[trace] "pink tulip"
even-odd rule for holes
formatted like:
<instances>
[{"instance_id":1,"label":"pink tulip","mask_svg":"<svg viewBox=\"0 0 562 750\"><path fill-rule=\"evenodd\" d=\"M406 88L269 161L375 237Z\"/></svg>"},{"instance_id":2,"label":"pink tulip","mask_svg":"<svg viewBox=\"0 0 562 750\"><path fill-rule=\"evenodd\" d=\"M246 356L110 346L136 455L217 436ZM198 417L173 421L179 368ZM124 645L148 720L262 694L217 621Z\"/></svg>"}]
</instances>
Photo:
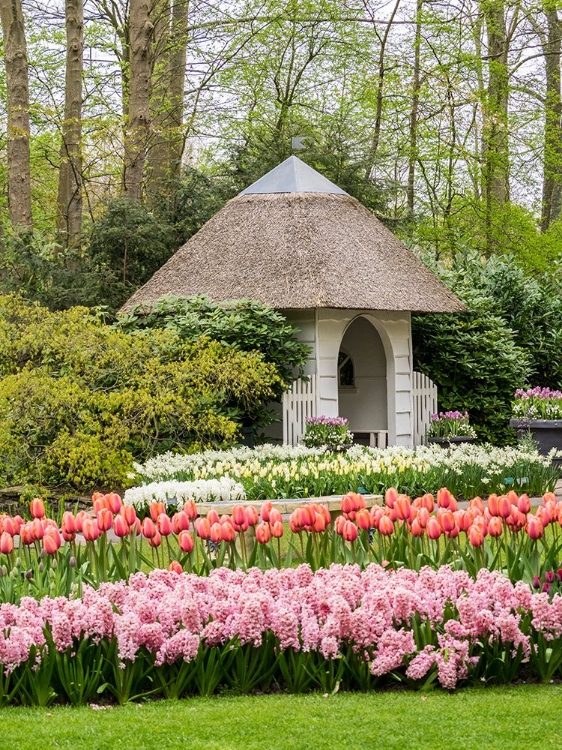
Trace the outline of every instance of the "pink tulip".
<instances>
[{"instance_id":1,"label":"pink tulip","mask_svg":"<svg viewBox=\"0 0 562 750\"><path fill-rule=\"evenodd\" d=\"M113 530L116 536L120 538L126 537L129 533L129 526L126 520L121 514L115 516L113 523Z\"/></svg>"},{"instance_id":2,"label":"pink tulip","mask_svg":"<svg viewBox=\"0 0 562 750\"><path fill-rule=\"evenodd\" d=\"M40 518L34 518L32 523L34 538L38 541L42 540L44 533L44 526Z\"/></svg>"},{"instance_id":3,"label":"pink tulip","mask_svg":"<svg viewBox=\"0 0 562 750\"><path fill-rule=\"evenodd\" d=\"M216 523L220 523L220 518L217 511L213 508L210 508L212 509L208 512L206 517L210 525L211 526Z\"/></svg>"},{"instance_id":4,"label":"pink tulip","mask_svg":"<svg viewBox=\"0 0 562 750\"><path fill-rule=\"evenodd\" d=\"M438 514L438 519L443 530L443 531L447 533L452 531L456 524L454 514L449 510L440 511Z\"/></svg>"},{"instance_id":5,"label":"pink tulip","mask_svg":"<svg viewBox=\"0 0 562 750\"><path fill-rule=\"evenodd\" d=\"M61 528L69 534L75 534L77 530L76 524L76 520L74 516L71 511L66 511L63 515Z\"/></svg>"},{"instance_id":6,"label":"pink tulip","mask_svg":"<svg viewBox=\"0 0 562 750\"><path fill-rule=\"evenodd\" d=\"M434 498L432 494L426 492L420 499L420 507L427 509L430 513L434 510L435 504Z\"/></svg>"},{"instance_id":7,"label":"pink tulip","mask_svg":"<svg viewBox=\"0 0 562 750\"><path fill-rule=\"evenodd\" d=\"M122 501L120 496L116 493L110 493L106 495L107 508L114 514L118 514L122 506Z\"/></svg>"},{"instance_id":8,"label":"pink tulip","mask_svg":"<svg viewBox=\"0 0 562 750\"><path fill-rule=\"evenodd\" d=\"M157 526L158 530L163 537L166 537L173 533L172 524L170 517L165 513L161 513L157 519Z\"/></svg>"},{"instance_id":9,"label":"pink tulip","mask_svg":"<svg viewBox=\"0 0 562 750\"><path fill-rule=\"evenodd\" d=\"M366 509L362 509L357 512L355 521L358 527L363 530L367 530L371 528L371 517L369 511Z\"/></svg>"},{"instance_id":10,"label":"pink tulip","mask_svg":"<svg viewBox=\"0 0 562 750\"><path fill-rule=\"evenodd\" d=\"M472 546L477 547L481 546L484 542L485 536L479 526L473 524L468 531L468 538Z\"/></svg>"},{"instance_id":11,"label":"pink tulip","mask_svg":"<svg viewBox=\"0 0 562 750\"><path fill-rule=\"evenodd\" d=\"M399 495L394 504L394 510L396 511L398 519L403 520L407 520L410 518L411 508L411 502L409 497L405 495Z\"/></svg>"},{"instance_id":12,"label":"pink tulip","mask_svg":"<svg viewBox=\"0 0 562 750\"><path fill-rule=\"evenodd\" d=\"M279 522L283 523L283 518L281 512L276 508L272 508L269 515L269 522L272 527ZM311 524L314 520L314 516L309 515L309 520Z\"/></svg>"},{"instance_id":13,"label":"pink tulip","mask_svg":"<svg viewBox=\"0 0 562 750\"><path fill-rule=\"evenodd\" d=\"M152 518L145 517L141 524L141 530L142 534L146 539L150 539L154 537L158 533L157 528Z\"/></svg>"},{"instance_id":14,"label":"pink tulip","mask_svg":"<svg viewBox=\"0 0 562 750\"><path fill-rule=\"evenodd\" d=\"M529 515L527 521L526 529L527 533L531 539L536 540L540 539L544 534L544 527L541 521L537 516Z\"/></svg>"},{"instance_id":15,"label":"pink tulip","mask_svg":"<svg viewBox=\"0 0 562 750\"><path fill-rule=\"evenodd\" d=\"M414 537L419 537L423 536L424 532L424 528L422 527L420 522L418 518L416 518L412 523L411 528L411 532Z\"/></svg>"},{"instance_id":16,"label":"pink tulip","mask_svg":"<svg viewBox=\"0 0 562 750\"><path fill-rule=\"evenodd\" d=\"M159 531L156 528L156 533L151 537L147 539L148 543L151 547L156 548L160 546L162 541L162 537Z\"/></svg>"},{"instance_id":17,"label":"pink tulip","mask_svg":"<svg viewBox=\"0 0 562 750\"><path fill-rule=\"evenodd\" d=\"M0 536L0 553L8 555L13 551L14 547L13 537L7 532L3 531Z\"/></svg>"},{"instance_id":18,"label":"pink tulip","mask_svg":"<svg viewBox=\"0 0 562 750\"><path fill-rule=\"evenodd\" d=\"M178 544L183 553L189 553L193 550L194 546L194 540L190 532L186 530L182 530L178 536Z\"/></svg>"},{"instance_id":19,"label":"pink tulip","mask_svg":"<svg viewBox=\"0 0 562 750\"><path fill-rule=\"evenodd\" d=\"M212 543L219 544L222 540L222 527L220 522L214 522L210 528L210 539Z\"/></svg>"},{"instance_id":20,"label":"pink tulip","mask_svg":"<svg viewBox=\"0 0 562 750\"><path fill-rule=\"evenodd\" d=\"M344 539L349 542L353 542L357 539L358 535L358 530L356 525L352 521L346 520L343 529L343 535L342 533Z\"/></svg>"},{"instance_id":21,"label":"pink tulip","mask_svg":"<svg viewBox=\"0 0 562 750\"><path fill-rule=\"evenodd\" d=\"M45 531L43 539L43 549L47 555L52 555L56 554L62 543L60 535L57 529L50 527Z\"/></svg>"},{"instance_id":22,"label":"pink tulip","mask_svg":"<svg viewBox=\"0 0 562 750\"><path fill-rule=\"evenodd\" d=\"M236 533L235 529L231 523L225 523L221 525L221 537L222 541L229 543L233 543L236 537Z\"/></svg>"},{"instance_id":23,"label":"pink tulip","mask_svg":"<svg viewBox=\"0 0 562 750\"><path fill-rule=\"evenodd\" d=\"M193 499L189 499L183 506L183 510L187 515L190 520L194 520L198 515L198 513L195 501Z\"/></svg>"},{"instance_id":24,"label":"pink tulip","mask_svg":"<svg viewBox=\"0 0 562 750\"><path fill-rule=\"evenodd\" d=\"M498 515L505 520L509 515L510 517L512 504L509 497L503 495L498 498Z\"/></svg>"},{"instance_id":25,"label":"pink tulip","mask_svg":"<svg viewBox=\"0 0 562 750\"><path fill-rule=\"evenodd\" d=\"M279 520L272 524L271 525L271 531L272 537L277 538L282 538L284 531L283 520Z\"/></svg>"},{"instance_id":26,"label":"pink tulip","mask_svg":"<svg viewBox=\"0 0 562 750\"><path fill-rule=\"evenodd\" d=\"M246 529L248 525L247 521L247 517L245 508L241 505L234 505L232 509L232 519L235 524L239 526L246 524Z\"/></svg>"},{"instance_id":27,"label":"pink tulip","mask_svg":"<svg viewBox=\"0 0 562 750\"><path fill-rule=\"evenodd\" d=\"M488 534L492 537L498 537L502 535L503 531L503 525L501 517L494 517L489 520L488 526Z\"/></svg>"},{"instance_id":28,"label":"pink tulip","mask_svg":"<svg viewBox=\"0 0 562 750\"><path fill-rule=\"evenodd\" d=\"M84 537L86 541L95 541L99 538L100 534L100 530L98 526L97 520L91 517L87 517L89 518L84 518L82 525L82 532Z\"/></svg>"},{"instance_id":29,"label":"pink tulip","mask_svg":"<svg viewBox=\"0 0 562 750\"><path fill-rule=\"evenodd\" d=\"M247 506L245 510L246 510L246 515L247 521L249 526L256 526L259 522L259 516L257 511L255 507L251 506Z\"/></svg>"},{"instance_id":30,"label":"pink tulip","mask_svg":"<svg viewBox=\"0 0 562 750\"><path fill-rule=\"evenodd\" d=\"M442 531L441 526L439 522L436 517L432 516L429 519L426 525L426 531L428 538L434 540L438 539L441 535Z\"/></svg>"},{"instance_id":31,"label":"pink tulip","mask_svg":"<svg viewBox=\"0 0 562 750\"><path fill-rule=\"evenodd\" d=\"M43 500L39 498L34 498L30 504L30 511L33 518L40 519L45 516L45 508Z\"/></svg>"},{"instance_id":32,"label":"pink tulip","mask_svg":"<svg viewBox=\"0 0 562 750\"><path fill-rule=\"evenodd\" d=\"M177 534L184 530L188 530L190 527L190 521L188 516L186 512L182 510L174 515L171 520L173 532Z\"/></svg>"},{"instance_id":33,"label":"pink tulip","mask_svg":"<svg viewBox=\"0 0 562 750\"><path fill-rule=\"evenodd\" d=\"M262 521L269 522L270 518L270 512L273 506L271 501L267 501L262 504L260 511L260 514Z\"/></svg>"},{"instance_id":34,"label":"pink tulip","mask_svg":"<svg viewBox=\"0 0 562 750\"><path fill-rule=\"evenodd\" d=\"M206 540L210 539L211 524L210 523L208 517L202 518L200 517L195 520L194 524L195 530L199 538Z\"/></svg>"},{"instance_id":35,"label":"pink tulip","mask_svg":"<svg viewBox=\"0 0 562 750\"><path fill-rule=\"evenodd\" d=\"M111 512L108 508L102 508L96 515L99 529L103 532L107 531L112 528L113 524L113 516Z\"/></svg>"},{"instance_id":36,"label":"pink tulip","mask_svg":"<svg viewBox=\"0 0 562 750\"><path fill-rule=\"evenodd\" d=\"M264 522L260 522L256 527L255 533L257 542L260 544L266 544L270 541L271 537L271 531L268 523Z\"/></svg>"},{"instance_id":37,"label":"pink tulip","mask_svg":"<svg viewBox=\"0 0 562 750\"><path fill-rule=\"evenodd\" d=\"M398 491L393 487L386 489L385 496L385 505L390 508L393 508L396 501L398 497Z\"/></svg>"},{"instance_id":38,"label":"pink tulip","mask_svg":"<svg viewBox=\"0 0 562 750\"><path fill-rule=\"evenodd\" d=\"M384 515L384 516L380 518L379 523L378 530L381 535L385 536L389 536L393 534L394 530L394 525L391 519L388 515Z\"/></svg>"},{"instance_id":39,"label":"pink tulip","mask_svg":"<svg viewBox=\"0 0 562 750\"><path fill-rule=\"evenodd\" d=\"M181 564L176 560L172 560L169 565L168 570L170 571L178 574L182 574L183 570Z\"/></svg>"}]
</instances>

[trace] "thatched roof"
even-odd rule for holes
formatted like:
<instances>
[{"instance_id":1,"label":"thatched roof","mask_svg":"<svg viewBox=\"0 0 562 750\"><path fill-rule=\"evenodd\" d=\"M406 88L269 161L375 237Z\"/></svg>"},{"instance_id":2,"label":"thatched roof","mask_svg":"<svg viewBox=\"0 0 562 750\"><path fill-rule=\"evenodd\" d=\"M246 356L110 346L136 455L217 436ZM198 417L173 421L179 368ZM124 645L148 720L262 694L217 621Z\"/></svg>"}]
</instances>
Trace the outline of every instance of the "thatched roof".
<instances>
[{"instance_id":1,"label":"thatched roof","mask_svg":"<svg viewBox=\"0 0 562 750\"><path fill-rule=\"evenodd\" d=\"M429 270L370 212L357 201L295 157L291 157L228 203L212 218L142 287L122 307L123 312L138 304L150 306L164 295L184 296L206 295L216 302L245 298L250 298L277 309L302 308L340 308L424 312L457 312L465 309L452 292Z\"/></svg>"}]
</instances>

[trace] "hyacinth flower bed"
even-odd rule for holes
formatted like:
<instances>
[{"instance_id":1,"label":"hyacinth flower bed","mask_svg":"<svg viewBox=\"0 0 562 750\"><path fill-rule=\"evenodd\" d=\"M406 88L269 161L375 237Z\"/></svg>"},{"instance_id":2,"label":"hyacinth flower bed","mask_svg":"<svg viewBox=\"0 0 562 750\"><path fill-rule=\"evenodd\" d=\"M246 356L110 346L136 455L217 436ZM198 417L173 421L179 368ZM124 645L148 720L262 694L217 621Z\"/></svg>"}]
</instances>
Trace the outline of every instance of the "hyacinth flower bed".
<instances>
[{"instance_id":1,"label":"hyacinth flower bed","mask_svg":"<svg viewBox=\"0 0 562 750\"><path fill-rule=\"evenodd\" d=\"M354 446L345 453L328 453L322 448L263 445L255 449L239 448L228 451L210 451L192 455L164 454L135 467L137 472L134 479L139 486L129 491L138 503L146 500L146 492L141 485L156 483L155 493L158 483L171 481L182 482L227 478L241 484L248 500L316 497L343 494L352 489L378 494L393 486L403 493L415 496L447 487L455 496L467 499L492 493L501 494L510 489L536 497L554 489L559 473L552 465L551 457L540 456L536 450L528 448L495 448L489 445L464 445L445 450L437 446L425 446L414 448L394 447L383 449Z\"/></svg>"},{"instance_id":2,"label":"hyacinth flower bed","mask_svg":"<svg viewBox=\"0 0 562 750\"><path fill-rule=\"evenodd\" d=\"M83 705L105 695L120 703L147 696L211 695L225 687L240 693L277 689L298 693L314 690L330 693L340 688L363 691L395 683L427 689L433 682L449 690L470 683L506 684L520 677L547 682L562 676L562 596L534 593L526 583L513 584L499 573L481 570L476 579L450 568L388 571L379 566L335 565L315 573L305 564L295 569L235 571L223 568L204 577L161 570L133 575L129 582L106 583L97 590L85 586L81 598L24 598L19 605L0 604L0 701L43 706L57 700Z\"/></svg>"},{"instance_id":3,"label":"hyacinth flower bed","mask_svg":"<svg viewBox=\"0 0 562 750\"><path fill-rule=\"evenodd\" d=\"M384 505L366 509L364 496L350 492L341 499L341 514L333 520L326 506L312 502L297 508L286 522L270 501L264 502L259 513L253 506L234 505L232 513L219 516L214 508L203 518L192 499L186 502L183 509L169 516L163 503L151 503L148 515L141 522L133 506L123 504L116 493L94 495L92 512L64 513L61 524L45 515L44 503L38 498L31 502L31 520L25 522L20 516L0 516L0 601L18 603L24 596L79 596L85 584L96 588L109 581L127 580L137 572L160 568L204 574L221 567L248 569L257 566L264 570L306 563L314 570L334 564L357 563L363 568L372 563L418 570L447 564L474 577L484 568L501 572L514 581L524 580L554 594L556 571L562 567L562 504L551 492L544 495L542 505L532 510L527 495L491 495L484 504L481 498L473 498L466 509L459 509L456 499L444 487L435 496L427 494L412 500L393 489L387 491Z\"/></svg>"}]
</instances>

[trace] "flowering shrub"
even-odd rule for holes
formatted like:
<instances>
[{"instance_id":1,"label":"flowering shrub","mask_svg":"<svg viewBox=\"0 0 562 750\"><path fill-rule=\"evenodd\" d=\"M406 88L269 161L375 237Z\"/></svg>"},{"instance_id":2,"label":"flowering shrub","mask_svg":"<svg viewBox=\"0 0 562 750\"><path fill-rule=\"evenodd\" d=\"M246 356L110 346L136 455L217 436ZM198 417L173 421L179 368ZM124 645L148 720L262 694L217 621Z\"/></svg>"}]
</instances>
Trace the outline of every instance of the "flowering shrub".
<instances>
[{"instance_id":1,"label":"flowering shrub","mask_svg":"<svg viewBox=\"0 0 562 750\"><path fill-rule=\"evenodd\" d=\"M320 447L324 446L331 449L339 449L344 446L353 444L353 436L348 427L348 420L341 417L334 417L318 416L318 417L306 417L306 430L301 442L307 447Z\"/></svg>"},{"instance_id":2,"label":"flowering shrub","mask_svg":"<svg viewBox=\"0 0 562 750\"><path fill-rule=\"evenodd\" d=\"M361 487L376 494L391 486L413 496L436 491L445 485L454 494L465 498L513 489L537 496L554 489L558 475L548 457L540 456L535 448L497 448L487 445L472 445L466 444L447 451L436 446L373 448L355 445L345 453L327 454L324 448L315 448L263 445L255 449L239 448L228 451L211 451L187 455L168 453L152 458L143 465L135 464L139 483L170 480L191 481L229 476L242 484L249 500L284 498L313 497L342 494Z\"/></svg>"},{"instance_id":3,"label":"flowering shrub","mask_svg":"<svg viewBox=\"0 0 562 750\"><path fill-rule=\"evenodd\" d=\"M469 417L468 412L462 413L458 411L448 411L434 414L431 415L431 422L427 432L427 437L437 437L448 438L461 436L472 437L477 437L475 429L469 423Z\"/></svg>"},{"instance_id":4,"label":"flowering shrub","mask_svg":"<svg viewBox=\"0 0 562 750\"><path fill-rule=\"evenodd\" d=\"M445 566L436 571L425 568L418 573L405 569L388 571L379 566L333 566L315 573L306 565L293 569L266 572L218 570L205 578L161 570L102 587L97 591L85 586L81 598L23 599L20 605L0 604L0 701L45 705L56 698L82 704L102 692L110 693L120 702L157 691L168 698L197 693L209 696L223 686L243 692L276 684L294 693L310 690L332 691L342 684L345 689L371 689L388 678L425 688L434 681L449 690L468 682L509 682L523 675L547 681L562 676L562 597L533 592L525 583L513 584L499 573L482 570L476 579Z\"/></svg>"},{"instance_id":5,"label":"flowering shrub","mask_svg":"<svg viewBox=\"0 0 562 750\"><path fill-rule=\"evenodd\" d=\"M518 389L515 393L515 400L513 404L513 414L514 418L531 419L556 420L562 420L562 391L545 388L536 387L528 390Z\"/></svg>"},{"instance_id":6,"label":"flowering shrub","mask_svg":"<svg viewBox=\"0 0 562 750\"><path fill-rule=\"evenodd\" d=\"M166 482L157 482L138 487L134 487L125 491L123 500L125 504L134 506L139 510L154 502L164 502L166 509L173 508L180 509L186 501L191 499L197 502L226 501L244 501L246 497L243 486L228 477L222 477L217 480L198 480L191 482L170 481Z\"/></svg>"}]
</instances>

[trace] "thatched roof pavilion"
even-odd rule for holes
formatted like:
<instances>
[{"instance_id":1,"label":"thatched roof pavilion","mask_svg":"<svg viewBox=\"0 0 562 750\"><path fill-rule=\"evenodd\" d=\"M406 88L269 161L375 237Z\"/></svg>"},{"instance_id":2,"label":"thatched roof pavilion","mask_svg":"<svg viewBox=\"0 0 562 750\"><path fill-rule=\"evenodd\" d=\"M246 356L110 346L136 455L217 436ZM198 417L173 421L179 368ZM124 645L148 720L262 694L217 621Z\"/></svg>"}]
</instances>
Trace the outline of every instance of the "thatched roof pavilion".
<instances>
[{"instance_id":1,"label":"thatched roof pavilion","mask_svg":"<svg viewBox=\"0 0 562 750\"><path fill-rule=\"evenodd\" d=\"M122 313L139 304L150 306L163 295L186 296L205 294L215 301L250 298L277 309L333 308L359 310L430 312L457 312L465 309L452 292L430 271L369 211L356 200L296 157L291 156L228 203L213 217L142 287L124 304Z\"/></svg>"},{"instance_id":2,"label":"thatched roof pavilion","mask_svg":"<svg viewBox=\"0 0 562 750\"><path fill-rule=\"evenodd\" d=\"M411 312L459 312L465 309L452 292L369 211L349 195L293 155L226 204L122 307L123 313L140 304L148 308L164 295L184 296L206 295L216 302L249 298L278 309L298 327L300 340L308 344L311 352L306 369L307 380L297 379L279 407L279 432L273 428L268 437L296 444L303 432L307 415L347 416L352 432L375 445L421 443L430 415L437 407L435 385L413 370Z\"/></svg>"}]
</instances>

